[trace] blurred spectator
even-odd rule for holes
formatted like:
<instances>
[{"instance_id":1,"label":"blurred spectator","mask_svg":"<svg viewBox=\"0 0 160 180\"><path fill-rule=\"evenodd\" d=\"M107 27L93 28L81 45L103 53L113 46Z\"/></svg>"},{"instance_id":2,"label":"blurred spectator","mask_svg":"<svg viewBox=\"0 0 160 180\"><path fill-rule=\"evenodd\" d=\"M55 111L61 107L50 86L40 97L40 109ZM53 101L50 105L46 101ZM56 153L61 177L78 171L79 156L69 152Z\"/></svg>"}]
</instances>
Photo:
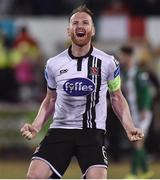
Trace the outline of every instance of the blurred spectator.
<instances>
[{"instance_id":1,"label":"blurred spectator","mask_svg":"<svg viewBox=\"0 0 160 180\"><path fill-rule=\"evenodd\" d=\"M22 43L26 43L32 46L37 46L37 44L35 40L34 41L33 37L30 36L32 35L30 35L28 30L26 26L22 26L22 28L21 26L18 34L17 37L16 37L14 42L14 46L17 47Z\"/></svg>"},{"instance_id":2,"label":"blurred spectator","mask_svg":"<svg viewBox=\"0 0 160 180\"><path fill-rule=\"evenodd\" d=\"M122 47L121 47L119 56L122 67L122 87L127 100L129 104L133 120L136 126L142 129L145 135L145 139L147 137L152 120L152 110L151 112L152 104L151 83L150 81L148 72L141 68L137 66L136 62L134 60L134 49L132 46L126 45ZM152 177L153 176L153 172L149 169L147 158L147 153L145 149L145 142L146 141L143 140L133 143L133 148L134 148L132 156L131 168L131 172L130 173L126 178L131 178L133 179L138 178L142 178L147 179ZM142 172L139 176L139 168Z\"/></svg>"},{"instance_id":3,"label":"blurred spectator","mask_svg":"<svg viewBox=\"0 0 160 180\"><path fill-rule=\"evenodd\" d=\"M13 20L7 18L7 19L0 20L0 29L2 30L5 37L5 41L3 42L6 44L4 44L7 49L12 48L14 36L15 36L15 27L13 21Z\"/></svg>"},{"instance_id":4,"label":"blurred spectator","mask_svg":"<svg viewBox=\"0 0 160 180\"><path fill-rule=\"evenodd\" d=\"M3 47L7 48L7 38L6 34L1 26L0 27L0 39L1 49ZM1 61L1 63L2 63L2 62Z\"/></svg>"},{"instance_id":5,"label":"blurred spectator","mask_svg":"<svg viewBox=\"0 0 160 180\"><path fill-rule=\"evenodd\" d=\"M157 63L156 65L156 60L155 58L156 54L152 54L155 52L152 52L151 47L145 46L141 48L139 48L138 62L137 62L140 68L144 70L145 71L147 71L150 79L154 88L154 92L153 93L155 97L159 97L157 95L159 94L160 88L160 83L158 77L157 71L156 71L158 67Z\"/></svg>"},{"instance_id":6,"label":"blurred spectator","mask_svg":"<svg viewBox=\"0 0 160 180\"><path fill-rule=\"evenodd\" d=\"M11 58L14 63L15 75L17 81L19 85L19 91L20 99L23 101L29 100L27 101L35 100L35 97L38 95L36 91L35 91L37 84L39 80L37 79L40 78L36 76L38 70L39 72L40 68L40 64L39 66L41 56L40 54L40 50L38 44L28 31L27 27L23 26L24 27L21 27L19 32L14 42L14 49L13 49L11 54Z\"/></svg>"},{"instance_id":7,"label":"blurred spectator","mask_svg":"<svg viewBox=\"0 0 160 180\"><path fill-rule=\"evenodd\" d=\"M9 50L6 48L5 43L6 38L5 34L1 28L0 30L0 80L1 84L0 93L0 101L9 101L13 102L18 100L17 97L17 84L15 79L14 72L12 68L12 63L10 62L9 55Z\"/></svg>"}]
</instances>

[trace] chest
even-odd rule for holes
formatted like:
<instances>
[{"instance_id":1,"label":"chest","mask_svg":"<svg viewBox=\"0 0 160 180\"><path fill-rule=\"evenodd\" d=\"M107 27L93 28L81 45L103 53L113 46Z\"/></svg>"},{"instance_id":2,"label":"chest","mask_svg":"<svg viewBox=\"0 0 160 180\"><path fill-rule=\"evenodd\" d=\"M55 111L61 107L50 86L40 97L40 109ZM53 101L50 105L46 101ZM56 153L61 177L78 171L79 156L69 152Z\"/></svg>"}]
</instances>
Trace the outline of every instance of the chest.
<instances>
[{"instance_id":1,"label":"chest","mask_svg":"<svg viewBox=\"0 0 160 180\"><path fill-rule=\"evenodd\" d=\"M73 96L78 96L90 94L92 92L96 90L97 85L98 83L100 87L101 81L101 62L97 60L84 58L85 59L77 60L73 60L69 62L64 64L58 69L57 69L55 78L57 85L57 89L63 91L64 91Z\"/></svg>"}]
</instances>

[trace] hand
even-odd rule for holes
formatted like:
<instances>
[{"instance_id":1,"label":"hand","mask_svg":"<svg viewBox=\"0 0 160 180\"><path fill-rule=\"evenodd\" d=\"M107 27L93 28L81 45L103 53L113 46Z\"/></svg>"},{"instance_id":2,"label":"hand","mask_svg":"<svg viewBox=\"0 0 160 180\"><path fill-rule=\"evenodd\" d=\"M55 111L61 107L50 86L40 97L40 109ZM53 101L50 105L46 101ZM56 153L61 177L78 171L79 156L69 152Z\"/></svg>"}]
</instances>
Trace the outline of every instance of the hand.
<instances>
[{"instance_id":1,"label":"hand","mask_svg":"<svg viewBox=\"0 0 160 180\"><path fill-rule=\"evenodd\" d=\"M135 128L132 130L127 132L127 135L130 141L138 141L142 139L143 139L144 135L144 134L141 129L137 128Z\"/></svg>"},{"instance_id":2,"label":"hand","mask_svg":"<svg viewBox=\"0 0 160 180\"><path fill-rule=\"evenodd\" d=\"M38 128L37 130L33 125L26 123L20 130L22 134L22 136L29 140L33 139L39 131L38 132Z\"/></svg>"}]
</instances>

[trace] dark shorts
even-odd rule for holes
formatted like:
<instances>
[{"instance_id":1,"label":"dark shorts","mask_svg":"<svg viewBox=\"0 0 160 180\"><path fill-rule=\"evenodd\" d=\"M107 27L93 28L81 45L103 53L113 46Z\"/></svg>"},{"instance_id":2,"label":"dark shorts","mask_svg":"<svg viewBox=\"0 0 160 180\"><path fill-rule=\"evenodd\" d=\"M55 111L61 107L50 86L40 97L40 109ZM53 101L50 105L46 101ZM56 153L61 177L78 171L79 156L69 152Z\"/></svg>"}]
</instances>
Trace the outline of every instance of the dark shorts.
<instances>
[{"instance_id":1,"label":"dark shorts","mask_svg":"<svg viewBox=\"0 0 160 180\"><path fill-rule=\"evenodd\" d=\"M56 174L57 178L61 178L69 165L70 161L74 155L77 159L83 175L87 172L88 168L92 166L107 167L108 162L107 162L105 142L104 141L105 135L103 130L95 129L77 130L79 129L49 129L48 133L47 134L38 147L33 155L33 159L39 159L45 162L49 165L51 169L54 173L52 174Z\"/></svg>"}]
</instances>

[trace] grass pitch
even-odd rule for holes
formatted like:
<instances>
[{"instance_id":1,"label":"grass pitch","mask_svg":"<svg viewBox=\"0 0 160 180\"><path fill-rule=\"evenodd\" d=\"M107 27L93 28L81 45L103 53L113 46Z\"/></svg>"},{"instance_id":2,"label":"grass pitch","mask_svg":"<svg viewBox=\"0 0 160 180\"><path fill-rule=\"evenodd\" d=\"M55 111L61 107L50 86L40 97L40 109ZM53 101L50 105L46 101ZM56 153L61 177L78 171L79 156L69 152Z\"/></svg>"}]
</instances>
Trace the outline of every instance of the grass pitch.
<instances>
[{"instance_id":1,"label":"grass pitch","mask_svg":"<svg viewBox=\"0 0 160 180\"><path fill-rule=\"evenodd\" d=\"M17 160L8 161L10 160L4 161L6 160L0 160L0 179L24 179L28 168L29 162ZM122 163L112 163L110 162L108 170L108 178L111 179L123 179L129 171L129 164L128 162ZM72 161L65 174L63 178L64 179L80 179L81 177L81 173L78 165L76 161ZM154 179L160 179L160 166L159 162L155 163L151 163L151 168L154 172L155 174L153 178Z\"/></svg>"}]
</instances>

